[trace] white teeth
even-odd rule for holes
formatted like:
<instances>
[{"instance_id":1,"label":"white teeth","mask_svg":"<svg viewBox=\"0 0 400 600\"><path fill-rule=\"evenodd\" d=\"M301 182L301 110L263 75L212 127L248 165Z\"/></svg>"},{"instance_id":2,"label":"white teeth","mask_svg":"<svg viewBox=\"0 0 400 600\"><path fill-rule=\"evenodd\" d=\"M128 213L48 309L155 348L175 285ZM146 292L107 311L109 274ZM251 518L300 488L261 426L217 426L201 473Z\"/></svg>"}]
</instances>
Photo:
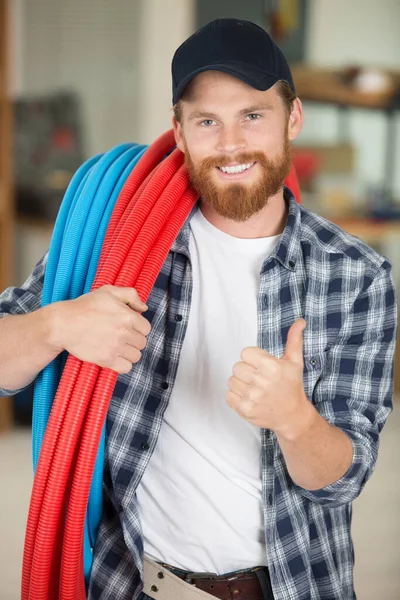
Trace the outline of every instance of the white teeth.
<instances>
[{"instance_id":1,"label":"white teeth","mask_svg":"<svg viewBox=\"0 0 400 600\"><path fill-rule=\"evenodd\" d=\"M223 167L218 167L219 169L225 173L233 174L236 173L240 173L248 169L256 163L249 163L249 164L233 166Z\"/></svg>"}]
</instances>

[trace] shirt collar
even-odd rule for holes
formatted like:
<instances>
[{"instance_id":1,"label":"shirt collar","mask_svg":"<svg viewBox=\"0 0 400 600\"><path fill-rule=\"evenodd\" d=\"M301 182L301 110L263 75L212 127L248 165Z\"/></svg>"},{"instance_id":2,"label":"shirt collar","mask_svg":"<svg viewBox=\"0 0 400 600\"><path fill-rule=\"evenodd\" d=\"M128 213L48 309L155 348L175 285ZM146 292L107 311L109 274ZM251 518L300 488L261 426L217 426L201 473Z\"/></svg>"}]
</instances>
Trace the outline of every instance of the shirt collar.
<instances>
[{"instance_id":1,"label":"shirt collar","mask_svg":"<svg viewBox=\"0 0 400 600\"><path fill-rule=\"evenodd\" d=\"M299 203L296 200L289 188L285 187L284 190L284 197L288 207L288 214L286 224L280 240L271 256L275 258L287 269L293 271L295 270L299 254L300 246L301 216L301 211Z\"/></svg>"},{"instance_id":2,"label":"shirt collar","mask_svg":"<svg viewBox=\"0 0 400 600\"><path fill-rule=\"evenodd\" d=\"M284 189L284 197L288 207L288 215L286 225L280 240L270 258L275 258L286 268L291 271L295 270L300 246L300 236L301 214L300 207L291 191L286 186ZM191 211L186 220L172 246L171 251L184 254L189 256L190 220L199 208L199 203L197 202ZM264 265L262 272L268 268Z\"/></svg>"}]
</instances>

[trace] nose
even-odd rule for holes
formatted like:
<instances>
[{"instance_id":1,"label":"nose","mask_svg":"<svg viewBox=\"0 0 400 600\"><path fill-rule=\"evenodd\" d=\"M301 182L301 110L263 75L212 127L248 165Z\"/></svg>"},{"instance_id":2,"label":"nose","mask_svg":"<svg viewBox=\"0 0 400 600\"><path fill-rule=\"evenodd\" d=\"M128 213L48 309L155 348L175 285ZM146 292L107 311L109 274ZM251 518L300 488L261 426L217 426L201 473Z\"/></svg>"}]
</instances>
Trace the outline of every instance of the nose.
<instances>
[{"instance_id":1,"label":"nose","mask_svg":"<svg viewBox=\"0 0 400 600\"><path fill-rule=\"evenodd\" d=\"M225 125L221 128L217 143L216 150L221 153L228 154L233 154L244 150L246 146L246 142L244 136L244 134L239 125Z\"/></svg>"}]
</instances>

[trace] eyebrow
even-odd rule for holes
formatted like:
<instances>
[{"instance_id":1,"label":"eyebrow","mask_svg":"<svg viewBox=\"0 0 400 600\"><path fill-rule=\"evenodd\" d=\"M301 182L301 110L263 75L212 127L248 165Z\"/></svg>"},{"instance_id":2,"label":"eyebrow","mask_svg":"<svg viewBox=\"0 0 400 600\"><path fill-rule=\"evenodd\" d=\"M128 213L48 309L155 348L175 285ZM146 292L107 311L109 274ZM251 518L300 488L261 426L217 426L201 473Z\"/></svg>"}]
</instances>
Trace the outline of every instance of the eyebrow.
<instances>
[{"instance_id":1,"label":"eyebrow","mask_svg":"<svg viewBox=\"0 0 400 600\"><path fill-rule=\"evenodd\" d=\"M253 113L264 111L271 111L275 108L270 104L264 103L250 106L243 109L238 112L236 116L241 116ZM206 111L198 111L198 110L190 113L187 120L191 120L200 118L217 120L219 116L214 113Z\"/></svg>"}]
</instances>

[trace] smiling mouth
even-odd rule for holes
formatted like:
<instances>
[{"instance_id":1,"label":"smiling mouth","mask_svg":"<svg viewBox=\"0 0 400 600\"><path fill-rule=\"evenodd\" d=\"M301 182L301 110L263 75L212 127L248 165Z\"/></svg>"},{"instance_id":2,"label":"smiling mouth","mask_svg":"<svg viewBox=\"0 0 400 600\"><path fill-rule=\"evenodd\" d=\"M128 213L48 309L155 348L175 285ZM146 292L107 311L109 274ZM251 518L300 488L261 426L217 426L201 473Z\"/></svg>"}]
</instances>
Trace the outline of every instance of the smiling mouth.
<instances>
[{"instance_id":1,"label":"smiling mouth","mask_svg":"<svg viewBox=\"0 0 400 600\"><path fill-rule=\"evenodd\" d=\"M251 168L251 167L255 165L255 161L251 163L232 166L221 167L217 167L220 171L226 174L239 174L244 172Z\"/></svg>"}]
</instances>

